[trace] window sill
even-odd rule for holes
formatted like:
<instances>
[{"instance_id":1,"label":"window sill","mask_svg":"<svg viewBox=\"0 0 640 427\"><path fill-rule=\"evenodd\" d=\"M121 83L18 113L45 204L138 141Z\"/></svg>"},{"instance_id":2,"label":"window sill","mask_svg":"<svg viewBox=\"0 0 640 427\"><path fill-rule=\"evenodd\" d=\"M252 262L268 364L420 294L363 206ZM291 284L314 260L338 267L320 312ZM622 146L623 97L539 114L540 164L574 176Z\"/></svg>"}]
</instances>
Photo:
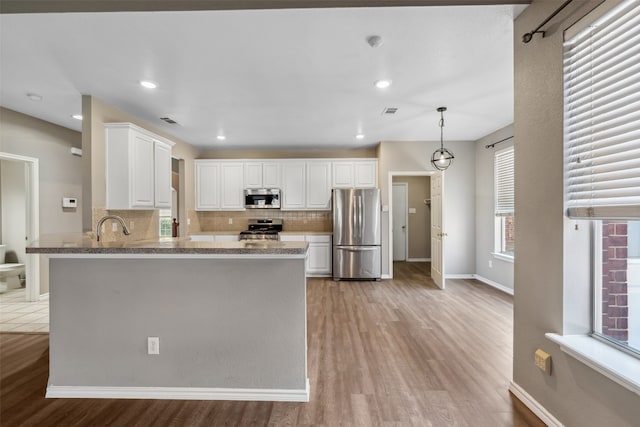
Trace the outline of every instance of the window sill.
<instances>
[{"instance_id":1,"label":"window sill","mask_svg":"<svg viewBox=\"0 0 640 427\"><path fill-rule=\"evenodd\" d=\"M493 257L507 262L514 263L514 256L507 255L500 253L492 252Z\"/></svg>"},{"instance_id":2,"label":"window sill","mask_svg":"<svg viewBox=\"0 0 640 427\"><path fill-rule=\"evenodd\" d=\"M640 396L640 360L596 339L586 335L566 335L564 336L553 333L545 333L547 338L560 346L561 350L610 379Z\"/></svg>"}]
</instances>

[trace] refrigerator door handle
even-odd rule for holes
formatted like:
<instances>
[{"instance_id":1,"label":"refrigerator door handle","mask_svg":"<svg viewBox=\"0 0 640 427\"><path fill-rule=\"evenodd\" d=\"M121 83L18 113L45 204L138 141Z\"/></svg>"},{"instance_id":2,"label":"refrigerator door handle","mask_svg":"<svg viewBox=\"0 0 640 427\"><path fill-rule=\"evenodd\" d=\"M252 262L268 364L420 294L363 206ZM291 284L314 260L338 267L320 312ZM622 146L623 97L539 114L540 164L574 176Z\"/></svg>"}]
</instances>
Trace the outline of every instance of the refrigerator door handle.
<instances>
[{"instance_id":1,"label":"refrigerator door handle","mask_svg":"<svg viewBox=\"0 0 640 427\"><path fill-rule=\"evenodd\" d=\"M336 246L336 249L351 252L372 251L379 250L379 246L358 246L346 247Z\"/></svg>"},{"instance_id":2,"label":"refrigerator door handle","mask_svg":"<svg viewBox=\"0 0 640 427\"><path fill-rule=\"evenodd\" d=\"M362 241L363 231L363 221L362 196L357 196L357 208L358 228L358 232L359 240Z\"/></svg>"}]
</instances>

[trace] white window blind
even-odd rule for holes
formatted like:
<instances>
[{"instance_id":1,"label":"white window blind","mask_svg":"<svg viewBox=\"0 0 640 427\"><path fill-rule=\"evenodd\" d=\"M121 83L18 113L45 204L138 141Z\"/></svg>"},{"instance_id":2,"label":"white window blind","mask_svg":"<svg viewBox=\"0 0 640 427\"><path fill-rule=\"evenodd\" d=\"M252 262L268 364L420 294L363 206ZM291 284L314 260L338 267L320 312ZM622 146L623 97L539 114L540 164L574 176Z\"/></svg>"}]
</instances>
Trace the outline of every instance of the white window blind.
<instances>
[{"instance_id":1,"label":"white window blind","mask_svg":"<svg viewBox=\"0 0 640 427\"><path fill-rule=\"evenodd\" d=\"M589 26L565 42L564 49L565 151L565 175L568 216L574 218L640 218L640 2L636 0L625 1Z\"/></svg>"},{"instance_id":2,"label":"white window blind","mask_svg":"<svg viewBox=\"0 0 640 427\"><path fill-rule=\"evenodd\" d=\"M515 210L514 195L514 148L510 147L496 152L495 157L494 171L495 175L495 210L496 216L505 216L514 215Z\"/></svg>"}]
</instances>

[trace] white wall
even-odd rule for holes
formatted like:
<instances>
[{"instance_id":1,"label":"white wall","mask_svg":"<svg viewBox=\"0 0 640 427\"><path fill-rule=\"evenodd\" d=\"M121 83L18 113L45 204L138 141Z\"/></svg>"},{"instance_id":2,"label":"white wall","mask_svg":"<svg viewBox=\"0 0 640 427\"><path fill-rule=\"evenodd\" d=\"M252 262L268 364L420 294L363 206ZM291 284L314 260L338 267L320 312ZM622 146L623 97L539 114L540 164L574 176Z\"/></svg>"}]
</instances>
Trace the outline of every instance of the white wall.
<instances>
[{"instance_id":1,"label":"white wall","mask_svg":"<svg viewBox=\"0 0 640 427\"><path fill-rule=\"evenodd\" d=\"M452 150L455 156L454 162L444 173L444 210L443 214L444 230L448 235L445 239L445 252L446 274L475 274L475 247L472 242L475 234L475 204L474 200L475 158L475 146L473 142L457 141L445 141L445 147ZM389 205L390 189L388 188L389 172L402 172L431 171L435 170L430 163L431 154L440 146L440 141L425 141L400 142L389 141L381 143L378 150L379 166L379 184L381 191L383 205ZM382 275L389 274L389 216L387 212L382 212Z\"/></svg>"},{"instance_id":2,"label":"white wall","mask_svg":"<svg viewBox=\"0 0 640 427\"><path fill-rule=\"evenodd\" d=\"M515 81L514 123L515 143L515 185L517 221L514 284L514 348L513 381L547 409L555 417L566 426L637 426L640 419L640 397L562 352L559 347L545 338L545 332L563 333L565 328L566 307L576 307L576 295L564 294L564 246L570 243L564 240L563 190L563 102L562 52L563 31L600 2L574 2L548 25L545 37L536 36L529 44L523 44L519 39L549 16L559 5L560 1L535 0L515 21ZM542 348L552 355L552 376L545 375L534 366L533 357L536 348Z\"/></svg>"},{"instance_id":3,"label":"white wall","mask_svg":"<svg viewBox=\"0 0 640 427\"><path fill-rule=\"evenodd\" d=\"M513 289L513 281L514 263L497 258L492 255L495 248L494 179L494 152L514 145L513 139L501 143L490 149L485 148L485 146L513 135L513 125L509 125L475 142L475 163L476 171L475 194L476 223L475 246L476 250L475 273L483 278L490 280L507 288ZM516 239L517 235L517 216L516 218ZM493 263L489 268L489 261Z\"/></svg>"}]
</instances>

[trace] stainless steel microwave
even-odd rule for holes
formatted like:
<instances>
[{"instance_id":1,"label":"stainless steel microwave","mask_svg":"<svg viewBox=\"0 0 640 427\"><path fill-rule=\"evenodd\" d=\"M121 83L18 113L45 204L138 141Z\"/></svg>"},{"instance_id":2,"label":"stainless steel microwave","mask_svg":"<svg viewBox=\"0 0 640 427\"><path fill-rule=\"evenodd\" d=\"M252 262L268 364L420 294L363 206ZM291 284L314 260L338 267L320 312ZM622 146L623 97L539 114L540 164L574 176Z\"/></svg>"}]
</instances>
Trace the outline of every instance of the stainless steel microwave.
<instances>
[{"instance_id":1,"label":"stainless steel microwave","mask_svg":"<svg viewBox=\"0 0 640 427\"><path fill-rule=\"evenodd\" d=\"M245 208L250 209L280 209L280 202L281 198L280 189L274 188L264 188L260 189L244 189L245 203Z\"/></svg>"}]
</instances>

